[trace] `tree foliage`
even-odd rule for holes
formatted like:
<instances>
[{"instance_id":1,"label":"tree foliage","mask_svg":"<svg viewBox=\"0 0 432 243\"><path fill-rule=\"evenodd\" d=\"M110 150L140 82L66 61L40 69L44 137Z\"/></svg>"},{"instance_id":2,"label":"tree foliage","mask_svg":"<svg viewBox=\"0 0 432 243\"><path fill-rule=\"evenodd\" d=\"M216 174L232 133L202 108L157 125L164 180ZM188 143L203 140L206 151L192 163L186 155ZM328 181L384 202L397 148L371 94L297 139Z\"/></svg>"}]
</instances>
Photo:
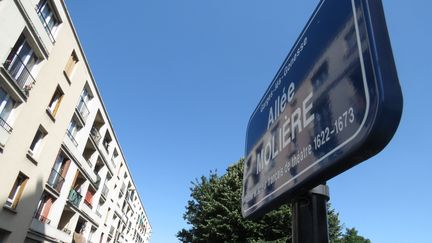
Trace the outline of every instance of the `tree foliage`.
<instances>
[{"instance_id":1,"label":"tree foliage","mask_svg":"<svg viewBox=\"0 0 432 243\"><path fill-rule=\"evenodd\" d=\"M340 242L343 243L371 243L371 241L370 240L358 235L358 231L354 228L347 228L345 234L344 232L343 237Z\"/></svg>"},{"instance_id":2,"label":"tree foliage","mask_svg":"<svg viewBox=\"0 0 432 243\"><path fill-rule=\"evenodd\" d=\"M183 242L291 242L291 209L286 205L281 207L268 213L258 220L247 220L242 217L241 212L241 197L243 170L243 159L228 168L226 173L222 176L218 176L216 172L211 172L208 177L204 176L192 182L191 193L191 198L188 202L183 217L191 227L188 229L182 229L177 234L177 238ZM332 242L337 243L359 243L356 241L341 241L344 237L342 234L342 227L338 218L338 214L333 210L329 210L329 234ZM354 236L358 235L356 230ZM369 243L365 241L360 243Z\"/></svg>"}]
</instances>

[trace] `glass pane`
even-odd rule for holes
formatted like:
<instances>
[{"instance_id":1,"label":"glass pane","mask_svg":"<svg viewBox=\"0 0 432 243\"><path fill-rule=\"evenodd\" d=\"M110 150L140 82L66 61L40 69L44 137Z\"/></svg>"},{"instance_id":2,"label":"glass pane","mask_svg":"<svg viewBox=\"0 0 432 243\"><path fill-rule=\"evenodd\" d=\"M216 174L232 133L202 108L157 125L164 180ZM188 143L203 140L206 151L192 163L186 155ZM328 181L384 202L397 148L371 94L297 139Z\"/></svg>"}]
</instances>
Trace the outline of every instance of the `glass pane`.
<instances>
[{"instance_id":1,"label":"glass pane","mask_svg":"<svg viewBox=\"0 0 432 243\"><path fill-rule=\"evenodd\" d=\"M5 102L4 108L2 109L0 113L0 117L5 121L7 121L8 118L15 105L15 102L9 97L8 96L4 102ZM0 105L3 105L3 101L2 104Z\"/></svg>"},{"instance_id":2,"label":"glass pane","mask_svg":"<svg viewBox=\"0 0 432 243\"><path fill-rule=\"evenodd\" d=\"M63 160L64 162L64 156L63 158L62 154L59 154L55 162L53 169L60 173L61 172L60 169L62 165Z\"/></svg>"},{"instance_id":3,"label":"glass pane","mask_svg":"<svg viewBox=\"0 0 432 243\"><path fill-rule=\"evenodd\" d=\"M0 90L0 117L5 121L6 121L15 105L15 101L14 100L10 98L9 94L7 94L1 87Z\"/></svg>"},{"instance_id":4,"label":"glass pane","mask_svg":"<svg viewBox=\"0 0 432 243\"><path fill-rule=\"evenodd\" d=\"M17 53L17 55L21 58L22 62L26 63L29 58L33 52L30 46L27 41L24 41L22 45L19 49Z\"/></svg>"},{"instance_id":5,"label":"glass pane","mask_svg":"<svg viewBox=\"0 0 432 243\"><path fill-rule=\"evenodd\" d=\"M41 14L44 19L47 19L52 13L52 12L48 4L45 3L42 7L40 11Z\"/></svg>"}]
</instances>

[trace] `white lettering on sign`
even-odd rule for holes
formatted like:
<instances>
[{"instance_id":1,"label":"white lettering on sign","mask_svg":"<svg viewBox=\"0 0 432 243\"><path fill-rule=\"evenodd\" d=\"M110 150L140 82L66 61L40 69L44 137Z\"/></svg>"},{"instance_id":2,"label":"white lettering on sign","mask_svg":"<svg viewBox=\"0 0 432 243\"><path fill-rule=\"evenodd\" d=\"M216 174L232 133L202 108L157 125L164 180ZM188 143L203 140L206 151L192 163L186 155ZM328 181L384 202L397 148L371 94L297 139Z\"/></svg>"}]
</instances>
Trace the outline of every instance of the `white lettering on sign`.
<instances>
[{"instance_id":1,"label":"white lettering on sign","mask_svg":"<svg viewBox=\"0 0 432 243\"><path fill-rule=\"evenodd\" d=\"M285 92L285 87L283 88L282 95L278 96L275 100L275 103L273 107L270 107L268 120L268 124L267 129L273 124L275 120L277 120L280 114L285 110L287 102L290 104L294 96L295 84L291 82L288 87L287 92Z\"/></svg>"},{"instance_id":2,"label":"white lettering on sign","mask_svg":"<svg viewBox=\"0 0 432 243\"><path fill-rule=\"evenodd\" d=\"M313 107L313 104L311 100L313 96L313 92L310 92L303 101L301 106L296 108L290 115L285 115L282 119L282 125L274 132L272 132L271 138L264 142L263 149L256 152L256 174L258 174L268 166L271 161L275 159L279 152L285 149L296 137L299 134L309 125L314 121L315 117L314 113L310 113ZM294 94L294 84L291 82L287 93L283 93L282 97L278 97L275 102L274 111L271 107L269 113L268 130L274 122L279 118L279 116L284 110L286 106L286 101L290 102L293 98ZM277 101L281 99L281 102Z\"/></svg>"}]
</instances>

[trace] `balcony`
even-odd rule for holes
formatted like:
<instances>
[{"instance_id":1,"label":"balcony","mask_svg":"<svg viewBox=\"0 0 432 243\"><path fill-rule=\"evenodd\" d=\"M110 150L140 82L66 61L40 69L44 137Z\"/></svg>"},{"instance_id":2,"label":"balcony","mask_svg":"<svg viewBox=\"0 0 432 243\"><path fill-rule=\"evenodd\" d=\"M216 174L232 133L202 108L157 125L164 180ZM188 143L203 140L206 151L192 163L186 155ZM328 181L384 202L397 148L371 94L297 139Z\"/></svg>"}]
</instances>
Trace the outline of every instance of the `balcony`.
<instances>
[{"instance_id":1,"label":"balcony","mask_svg":"<svg viewBox=\"0 0 432 243\"><path fill-rule=\"evenodd\" d=\"M36 81L32 75L31 74L30 70L19 55L15 53L11 58L5 61L4 66L5 68L11 76L18 87L18 88L26 94L31 90Z\"/></svg>"},{"instance_id":2,"label":"balcony","mask_svg":"<svg viewBox=\"0 0 432 243\"><path fill-rule=\"evenodd\" d=\"M78 145L78 143L75 138L73 134L68 130L66 132L67 135L74 145L76 148Z\"/></svg>"},{"instance_id":3,"label":"balcony","mask_svg":"<svg viewBox=\"0 0 432 243\"><path fill-rule=\"evenodd\" d=\"M77 105L76 109L81 116L84 122L85 122L87 118L90 113L90 112L85 101L84 101L82 97L81 96L79 104Z\"/></svg>"},{"instance_id":4,"label":"balcony","mask_svg":"<svg viewBox=\"0 0 432 243\"><path fill-rule=\"evenodd\" d=\"M93 140L97 146L97 144L98 144L101 138L101 136L98 130L94 127L93 126L90 132L90 135Z\"/></svg>"},{"instance_id":5,"label":"balcony","mask_svg":"<svg viewBox=\"0 0 432 243\"><path fill-rule=\"evenodd\" d=\"M52 187L54 189L59 193L60 193L62 186L64 182L64 179L59 172L58 172L54 169L52 169L51 173L48 180L48 185Z\"/></svg>"},{"instance_id":6,"label":"balcony","mask_svg":"<svg viewBox=\"0 0 432 243\"><path fill-rule=\"evenodd\" d=\"M12 129L12 128L5 120L0 117L0 145L5 145L9 136L10 133L11 135Z\"/></svg>"},{"instance_id":7,"label":"balcony","mask_svg":"<svg viewBox=\"0 0 432 243\"><path fill-rule=\"evenodd\" d=\"M43 223L48 224L52 223L51 222L51 220L43 216L39 213L35 213L34 218L38 220Z\"/></svg>"},{"instance_id":8,"label":"balcony","mask_svg":"<svg viewBox=\"0 0 432 243\"><path fill-rule=\"evenodd\" d=\"M34 218L31 222L29 229L29 230L45 236L49 238L56 239L60 242L72 242L72 235L71 237L70 232L69 230L69 235L66 231L66 229L62 231L40 220L36 218Z\"/></svg>"},{"instance_id":9,"label":"balcony","mask_svg":"<svg viewBox=\"0 0 432 243\"><path fill-rule=\"evenodd\" d=\"M71 189L68 197L69 202L73 204L74 206L79 207L79 204L82 198L82 195L74 189Z\"/></svg>"}]
</instances>

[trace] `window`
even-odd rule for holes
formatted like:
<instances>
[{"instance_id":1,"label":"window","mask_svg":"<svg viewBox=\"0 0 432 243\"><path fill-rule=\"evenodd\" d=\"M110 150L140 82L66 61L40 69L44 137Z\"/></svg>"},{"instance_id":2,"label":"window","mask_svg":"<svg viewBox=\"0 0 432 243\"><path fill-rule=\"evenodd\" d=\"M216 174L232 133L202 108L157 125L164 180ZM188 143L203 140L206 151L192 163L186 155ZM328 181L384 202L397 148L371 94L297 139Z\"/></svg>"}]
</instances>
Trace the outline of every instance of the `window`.
<instances>
[{"instance_id":1,"label":"window","mask_svg":"<svg viewBox=\"0 0 432 243\"><path fill-rule=\"evenodd\" d=\"M91 242L94 234L96 232L96 228L92 227L91 228L88 238L88 242Z\"/></svg>"},{"instance_id":2,"label":"window","mask_svg":"<svg viewBox=\"0 0 432 243\"><path fill-rule=\"evenodd\" d=\"M44 129L40 126L36 133L32 142L29 149L29 153L32 155L36 155L37 153L40 149L43 138L45 137L47 133L45 129Z\"/></svg>"},{"instance_id":3,"label":"window","mask_svg":"<svg viewBox=\"0 0 432 243\"><path fill-rule=\"evenodd\" d=\"M119 196L118 196L120 200L122 197L123 197L126 189L126 186L124 182L122 184L119 192Z\"/></svg>"},{"instance_id":4,"label":"window","mask_svg":"<svg viewBox=\"0 0 432 243\"><path fill-rule=\"evenodd\" d=\"M4 89L0 87L0 123L1 127L9 133L11 133L12 129L8 123L8 119L10 115L16 104L16 103Z\"/></svg>"},{"instance_id":5,"label":"window","mask_svg":"<svg viewBox=\"0 0 432 243\"><path fill-rule=\"evenodd\" d=\"M64 95L64 94L60 87L57 87L53 96L49 104L47 109L51 114L54 118L59 108L61 102Z\"/></svg>"},{"instance_id":6,"label":"window","mask_svg":"<svg viewBox=\"0 0 432 243\"><path fill-rule=\"evenodd\" d=\"M79 234L81 234L85 231L87 222L83 219L84 218L79 217L77 224L75 228L75 232Z\"/></svg>"},{"instance_id":7,"label":"window","mask_svg":"<svg viewBox=\"0 0 432 243\"><path fill-rule=\"evenodd\" d=\"M77 133L81 128L81 127L73 117L72 120L70 122L66 132L68 136L71 140L75 146L76 148L78 145L78 143L75 138Z\"/></svg>"},{"instance_id":8,"label":"window","mask_svg":"<svg viewBox=\"0 0 432 243\"><path fill-rule=\"evenodd\" d=\"M69 125L67 130L71 135L75 136L77 134L78 130L80 130L81 127L78 125L76 120L74 119L72 119Z\"/></svg>"},{"instance_id":9,"label":"window","mask_svg":"<svg viewBox=\"0 0 432 243\"><path fill-rule=\"evenodd\" d=\"M47 224L50 224L50 219L48 219L48 215L52 205L54 203L55 199L50 195L45 192L44 192L38 204L37 210L36 211L34 217L35 218L40 221Z\"/></svg>"},{"instance_id":10,"label":"window","mask_svg":"<svg viewBox=\"0 0 432 243\"><path fill-rule=\"evenodd\" d=\"M90 99L92 98L89 93L87 89L88 88L84 88L80 96L80 98L79 102L77 106L77 109L84 121L86 120L90 112L87 105Z\"/></svg>"},{"instance_id":11,"label":"window","mask_svg":"<svg viewBox=\"0 0 432 243\"><path fill-rule=\"evenodd\" d=\"M56 31L58 24L59 26L59 21L57 16L54 12L50 1L48 0L41 0L38 4L36 8L36 10L43 25L49 37L52 42L55 42L54 37L55 29Z\"/></svg>"},{"instance_id":12,"label":"window","mask_svg":"<svg viewBox=\"0 0 432 243\"><path fill-rule=\"evenodd\" d=\"M78 61L78 58L75 52L74 50L69 58L64 71L69 77L71 76L75 66Z\"/></svg>"},{"instance_id":13,"label":"window","mask_svg":"<svg viewBox=\"0 0 432 243\"><path fill-rule=\"evenodd\" d=\"M20 172L10 192L5 205L6 206L10 208L15 209L17 206L24 189L25 186L28 180L28 177L22 173Z\"/></svg>"},{"instance_id":14,"label":"window","mask_svg":"<svg viewBox=\"0 0 432 243\"><path fill-rule=\"evenodd\" d=\"M108 208L107 213L105 217L104 224L107 224L109 216L111 209L112 208Z\"/></svg>"},{"instance_id":15,"label":"window","mask_svg":"<svg viewBox=\"0 0 432 243\"><path fill-rule=\"evenodd\" d=\"M87 191L85 198L85 203L91 208L92 206L93 198L95 194L94 188L93 190L90 186L89 189Z\"/></svg>"},{"instance_id":16,"label":"window","mask_svg":"<svg viewBox=\"0 0 432 243\"><path fill-rule=\"evenodd\" d=\"M87 103L92 97L89 92L87 88L84 88L80 96L80 98L81 98L83 102Z\"/></svg>"},{"instance_id":17,"label":"window","mask_svg":"<svg viewBox=\"0 0 432 243\"><path fill-rule=\"evenodd\" d=\"M68 171L71 161L68 157L67 157L61 152L60 151L53 166L50 176L48 180L48 184L53 188L59 193L60 193L63 183Z\"/></svg>"},{"instance_id":18,"label":"window","mask_svg":"<svg viewBox=\"0 0 432 243\"><path fill-rule=\"evenodd\" d=\"M115 148L111 157L111 162L114 168L116 167L116 160L119 154L118 153L116 148Z\"/></svg>"},{"instance_id":19,"label":"window","mask_svg":"<svg viewBox=\"0 0 432 243\"><path fill-rule=\"evenodd\" d=\"M103 147L104 147L106 152L110 151L109 150L110 142L111 144L112 140L111 136L108 131L107 131L103 140Z\"/></svg>"},{"instance_id":20,"label":"window","mask_svg":"<svg viewBox=\"0 0 432 243\"><path fill-rule=\"evenodd\" d=\"M102 216L101 212L101 208L104 202L101 200L99 200L96 210L96 214L100 217Z\"/></svg>"},{"instance_id":21,"label":"window","mask_svg":"<svg viewBox=\"0 0 432 243\"><path fill-rule=\"evenodd\" d=\"M102 241L104 237L104 233L101 233L101 237L100 238L99 243L102 243Z\"/></svg>"},{"instance_id":22,"label":"window","mask_svg":"<svg viewBox=\"0 0 432 243\"><path fill-rule=\"evenodd\" d=\"M121 163L117 173L117 176L121 175L120 174L120 172L123 166L123 163Z\"/></svg>"},{"instance_id":23,"label":"window","mask_svg":"<svg viewBox=\"0 0 432 243\"><path fill-rule=\"evenodd\" d=\"M21 35L10 53L5 63L5 67L20 89L25 91L29 91L33 86L35 84L35 80L31 74L32 69L38 61L37 57L30 45L26 39L24 34Z\"/></svg>"}]
</instances>

